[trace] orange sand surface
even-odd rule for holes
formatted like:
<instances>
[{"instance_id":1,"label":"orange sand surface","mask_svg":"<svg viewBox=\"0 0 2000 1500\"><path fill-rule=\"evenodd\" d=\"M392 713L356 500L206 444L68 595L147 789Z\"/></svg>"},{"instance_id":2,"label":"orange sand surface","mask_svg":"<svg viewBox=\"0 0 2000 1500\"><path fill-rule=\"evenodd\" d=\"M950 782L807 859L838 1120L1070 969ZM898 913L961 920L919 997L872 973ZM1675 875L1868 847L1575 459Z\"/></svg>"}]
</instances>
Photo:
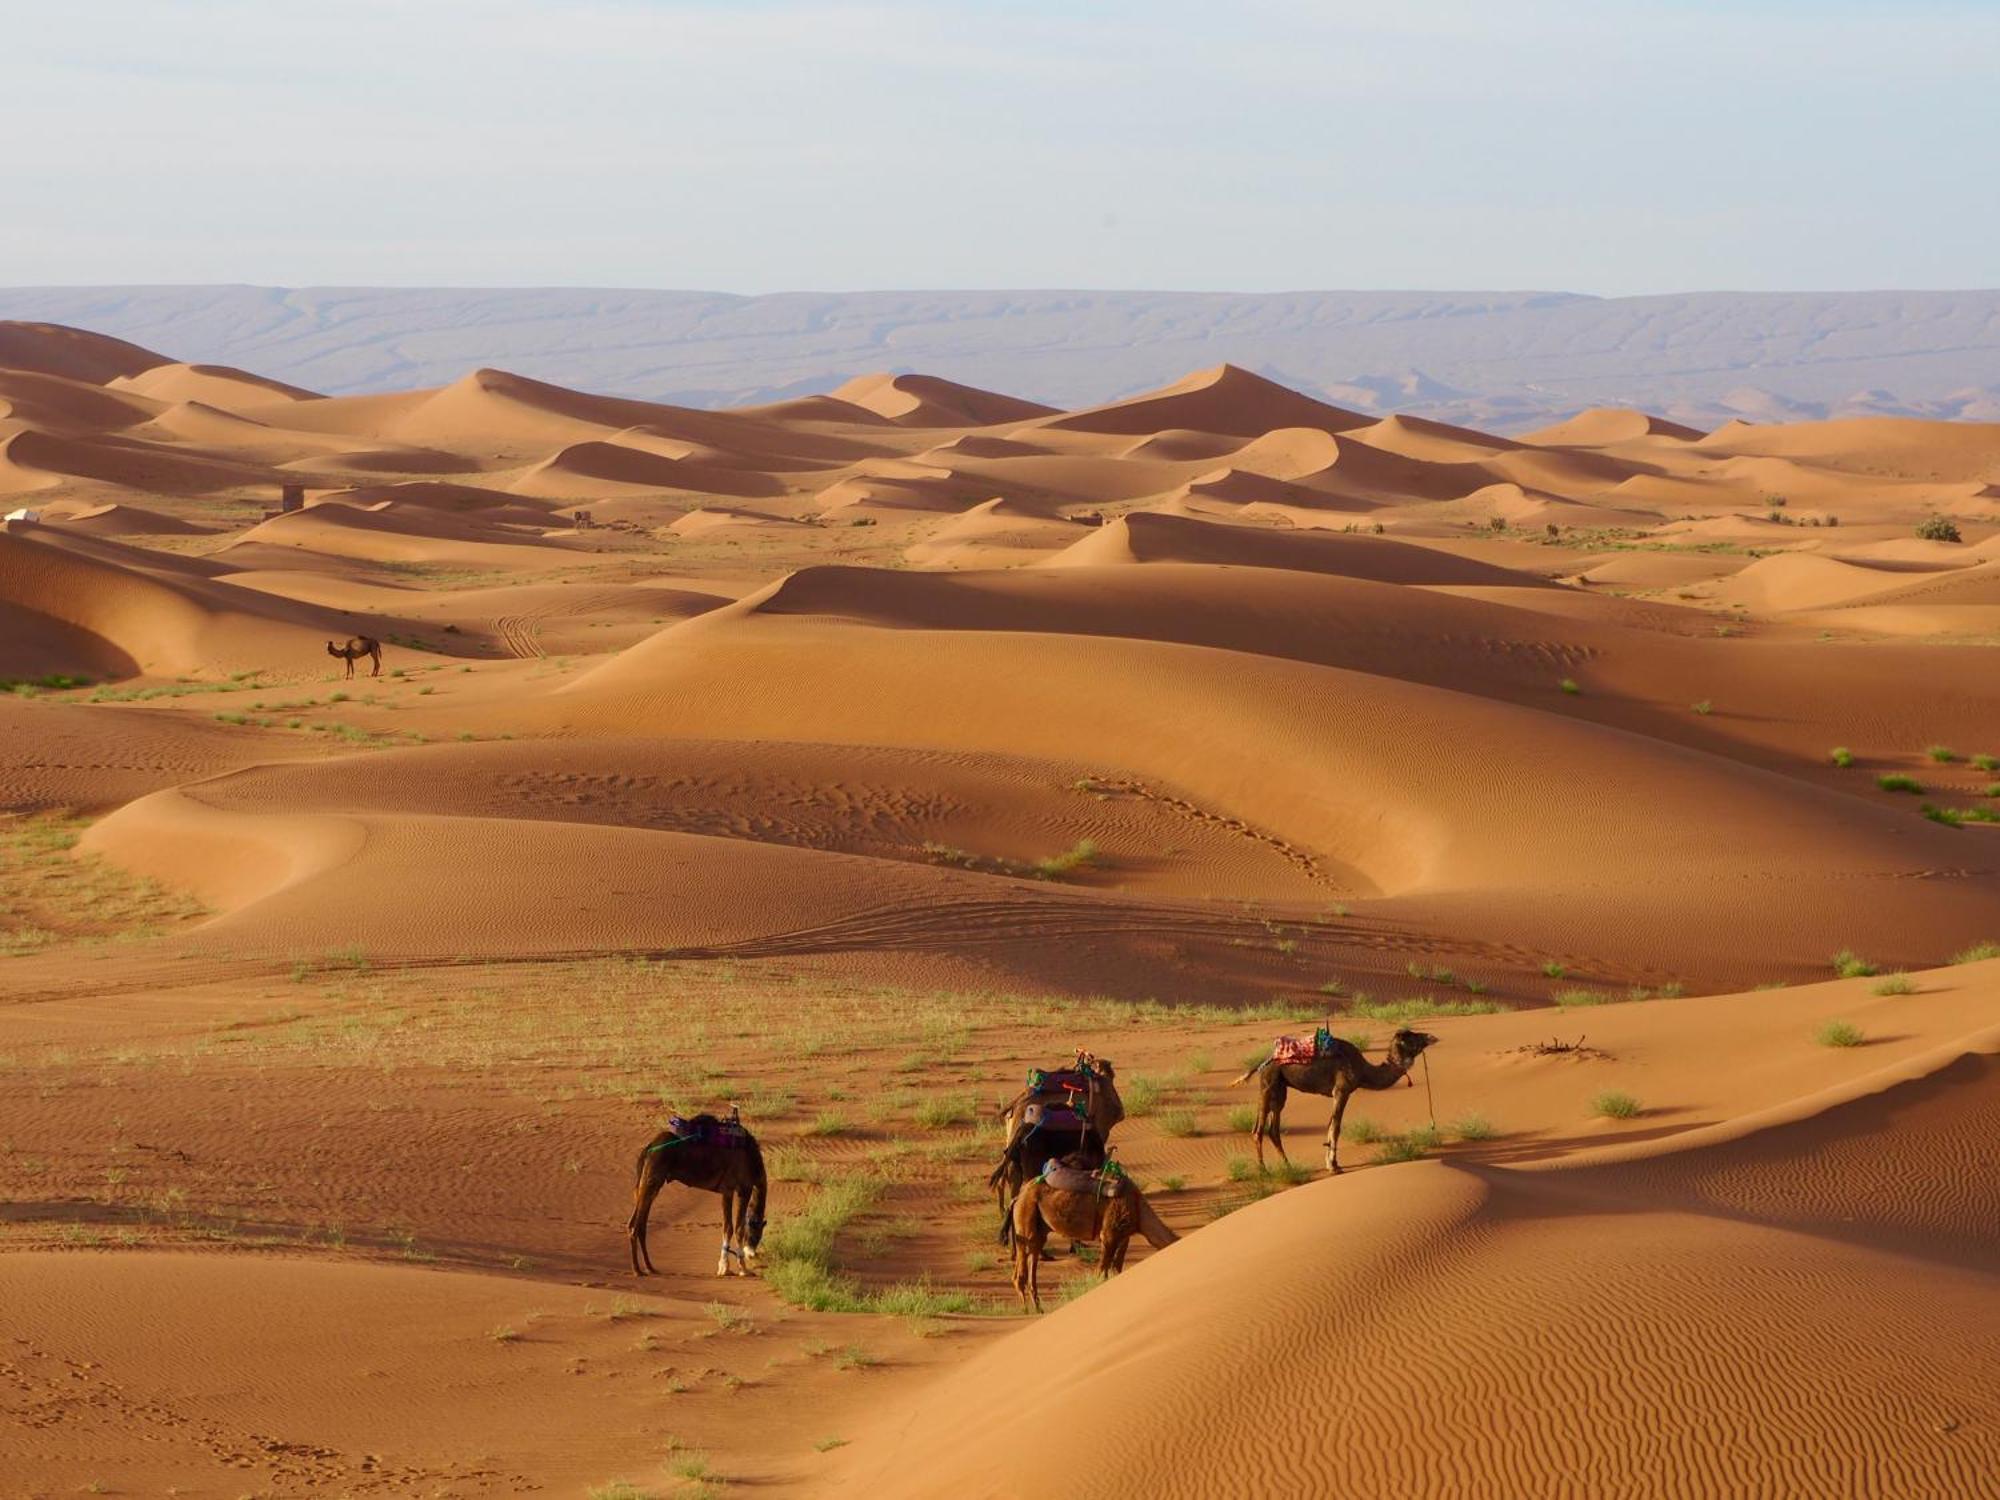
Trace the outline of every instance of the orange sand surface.
<instances>
[{"instance_id":1,"label":"orange sand surface","mask_svg":"<svg viewBox=\"0 0 2000 1500\"><path fill-rule=\"evenodd\" d=\"M2000 1465L2000 425L1863 418L1698 432L1641 412L1598 409L1521 438L1344 411L1225 364L1143 396L1073 413L919 374L862 375L830 395L716 412L595 396L488 369L434 391L339 399L51 325L0 324L0 498L38 513L0 532L0 1481L5 1494L807 1496L1979 1495ZM987 1180L1004 1100L1080 1046L1115 1060L1129 1113L1113 1144L1179 1240L1104 1284L1058 1241L1040 1319L1018 1313ZM717 1200L669 1187L652 1215L657 1278L631 1278L623 1236L634 1153L667 1115L736 1104L763 1142L773 1184L763 1274L716 1279ZM1400 1023L1440 1038L1407 1086L1354 1095L1337 1177L1320 1170L1327 1100L1292 1096L1289 1169L1253 1157L1242 1073L1276 1035L1324 1024L1379 1056ZM327 641L380 640L351 682Z\"/></svg>"}]
</instances>

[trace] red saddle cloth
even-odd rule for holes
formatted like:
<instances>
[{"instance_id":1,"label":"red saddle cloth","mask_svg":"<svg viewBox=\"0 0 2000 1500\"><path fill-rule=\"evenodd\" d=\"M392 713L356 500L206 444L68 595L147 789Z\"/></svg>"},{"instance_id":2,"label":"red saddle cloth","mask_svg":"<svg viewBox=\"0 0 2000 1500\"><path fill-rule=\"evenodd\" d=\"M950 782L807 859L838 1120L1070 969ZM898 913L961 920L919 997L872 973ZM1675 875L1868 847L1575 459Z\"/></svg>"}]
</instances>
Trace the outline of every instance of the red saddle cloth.
<instances>
[{"instance_id":1,"label":"red saddle cloth","mask_svg":"<svg viewBox=\"0 0 2000 1500\"><path fill-rule=\"evenodd\" d=\"M1277 1039L1273 1049L1273 1060L1280 1064L1311 1063L1317 1055L1316 1039L1311 1037L1282 1036Z\"/></svg>"}]
</instances>

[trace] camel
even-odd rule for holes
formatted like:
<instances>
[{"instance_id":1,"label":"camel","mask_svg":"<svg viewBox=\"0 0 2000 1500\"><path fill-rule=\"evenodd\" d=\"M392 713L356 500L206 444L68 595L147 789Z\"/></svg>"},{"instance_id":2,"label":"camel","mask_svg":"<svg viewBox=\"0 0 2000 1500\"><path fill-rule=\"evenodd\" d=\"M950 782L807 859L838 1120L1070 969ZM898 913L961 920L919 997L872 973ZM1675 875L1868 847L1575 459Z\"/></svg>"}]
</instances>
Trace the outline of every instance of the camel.
<instances>
[{"instance_id":1,"label":"camel","mask_svg":"<svg viewBox=\"0 0 2000 1500\"><path fill-rule=\"evenodd\" d=\"M363 656L372 658L373 667L370 677L379 677L381 667L381 646L378 640L365 636L357 636L338 646L330 640L326 644L327 655L346 662L346 678L351 679L355 676L354 662Z\"/></svg>"},{"instance_id":2,"label":"camel","mask_svg":"<svg viewBox=\"0 0 2000 1500\"><path fill-rule=\"evenodd\" d=\"M998 1243L1010 1244L1012 1219L1009 1210L1025 1182L1039 1174L1048 1161L1083 1153L1094 1167L1106 1159L1110 1132L1123 1117L1123 1107L1115 1086L1115 1070L1111 1062L1080 1051L1078 1064L1088 1063L1087 1088L1079 1101L1061 1082L1075 1079L1081 1068L1034 1074L1043 1080L1041 1086L1025 1088L1000 1110L1007 1138L999 1161L989 1177L989 1187L995 1190L999 1214ZM1070 1105L1081 1102L1081 1112Z\"/></svg>"},{"instance_id":3,"label":"camel","mask_svg":"<svg viewBox=\"0 0 2000 1500\"><path fill-rule=\"evenodd\" d=\"M1439 1038L1406 1028L1394 1033L1388 1056L1381 1064L1370 1063L1357 1047L1336 1037L1328 1050L1305 1063L1281 1063L1271 1057L1231 1081L1238 1085L1255 1077L1261 1093L1253 1133L1260 1171L1264 1164L1264 1140L1268 1137L1289 1165L1281 1133L1281 1117L1289 1090L1333 1097L1336 1106L1325 1139L1325 1163L1331 1174L1342 1173L1336 1152L1345 1108L1354 1089L1384 1090L1403 1080L1418 1057Z\"/></svg>"},{"instance_id":4,"label":"camel","mask_svg":"<svg viewBox=\"0 0 2000 1500\"><path fill-rule=\"evenodd\" d=\"M653 1200L664 1185L672 1181L722 1195L723 1239L715 1273L720 1277L734 1271L745 1276L753 1269L765 1224L767 1177L761 1151L753 1135L739 1123L733 1111L725 1120L706 1113L678 1123L681 1128L662 1131L638 1154L633 1211L628 1224L628 1243L635 1275L657 1274L647 1246L647 1224Z\"/></svg>"},{"instance_id":5,"label":"camel","mask_svg":"<svg viewBox=\"0 0 2000 1500\"><path fill-rule=\"evenodd\" d=\"M1164 1223L1130 1179L1117 1179L1115 1191L1107 1193L1103 1188L1077 1190L1055 1186L1039 1175L1025 1185L1012 1204L1013 1280L1024 1310L1040 1313L1039 1268L1050 1232L1066 1235L1076 1242L1095 1241L1101 1246L1100 1280L1122 1272L1131 1237L1137 1231L1156 1249L1175 1243L1179 1236Z\"/></svg>"}]
</instances>

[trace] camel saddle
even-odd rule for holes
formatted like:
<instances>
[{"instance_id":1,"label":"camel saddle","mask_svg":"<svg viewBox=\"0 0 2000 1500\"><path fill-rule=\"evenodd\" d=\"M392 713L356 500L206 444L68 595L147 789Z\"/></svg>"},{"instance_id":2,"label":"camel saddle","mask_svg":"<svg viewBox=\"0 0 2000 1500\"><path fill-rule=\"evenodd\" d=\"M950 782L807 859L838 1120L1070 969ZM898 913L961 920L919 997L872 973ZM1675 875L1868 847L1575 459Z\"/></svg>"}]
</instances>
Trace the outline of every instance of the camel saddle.
<instances>
[{"instance_id":1,"label":"camel saddle","mask_svg":"<svg viewBox=\"0 0 2000 1500\"><path fill-rule=\"evenodd\" d=\"M1018 1100L1024 1125L1054 1131L1094 1127L1100 1138L1106 1140L1124 1114L1122 1102L1110 1077L1084 1061L1080 1066L1061 1069L1030 1069Z\"/></svg>"},{"instance_id":2,"label":"camel saddle","mask_svg":"<svg viewBox=\"0 0 2000 1500\"><path fill-rule=\"evenodd\" d=\"M1323 1026L1316 1030L1312 1037L1284 1036L1277 1038L1273 1048L1272 1060L1280 1065L1309 1063L1332 1049L1333 1035L1329 1029Z\"/></svg>"},{"instance_id":3,"label":"camel saddle","mask_svg":"<svg viewBox=\"0 0 2000 1500\"><path fill-rule=\"evenodd\" d=\"M1092 1194L1101 1198L1118 1197L1131 1189L1131 1182L1114 1160L1095 1164L1079 1153L1062 1158L1052 1158L1044 1166L1040 1179L1048 1186L1067 1192Z\"/></svg>"},{"instance_id":4,"label":"camel saddle","mask_svg":"<svg viewBox=\"0 0 2000 1500\"><path fill-rule=\"evenodd\" d=\"M669 1115L664 1128L675 1137L674 1143L695 1142L740 1146L749 1134L733 1109L726 1118L704 1113L691 1117Z\"/></svg>"}]
</instances>

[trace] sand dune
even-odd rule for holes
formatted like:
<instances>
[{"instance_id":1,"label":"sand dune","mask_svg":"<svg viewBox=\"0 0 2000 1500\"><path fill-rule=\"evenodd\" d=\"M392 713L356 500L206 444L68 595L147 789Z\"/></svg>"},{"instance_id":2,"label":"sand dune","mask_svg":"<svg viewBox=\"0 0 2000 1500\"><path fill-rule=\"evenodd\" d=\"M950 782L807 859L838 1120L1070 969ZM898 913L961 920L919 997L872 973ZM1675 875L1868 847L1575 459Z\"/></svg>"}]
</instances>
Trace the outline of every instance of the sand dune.
<instances>
[{"instance_id":1,"label":"sand dune","mask_svg":"<svg viewBox=\"0 0 2000 1500\"><path fill-rule=\"evenodd\" d=\"M832 392L834 398L911 427L983 427L1027 421L1056 414L1055 408L929 376L887 373L857 377Z\"/></svg>"},{"instance_id":2,"label":"sand dune","mask_svg":"<svg viewBox=\"0 0 2000 1500\"><path fill-rule=\"evenodd\" d=\"M114 389L127 389L166 403L198 402L211 407L227 410L240 406L266 405L274 400L299 401L321 399L317 393L227 366L196 364L162 363L132 375L119 377L107 383Z\"/></svg>"},{"instance_id":3,"label":"sand dune","mask_svg":"<svg viewBox=\"0 0 2000 1500\"><path fill-rule=\"evenodd\" d=\"M1281 427L1311 428L1329 432L1343 432L1368 425L1370 418L1317 402L1235 366L1225 364L1194 373L1162 389L1106 405L1047 419L1035 425L1045 430L1140 435L1176 428L1251 438Z\"/></svg>"},{"instance_id":4,"label":"sand dune","mask_svg":"<svg viewBox=\"0 0 2000 1500\"><path fill-rule=\"evenodd\" d=\"M268 471L253 466L185 454L162 446L105 439L72 438L31 430L17 433L0 443L0 493L55 488L73 480L91 481L124 489L186 495L210 493L270 481Z\"/></svg>"},{"instance_id":5,"label":"sand dune","mask_svg":"<svg viewBox=\"0 0 2000 1500\"><path fill-rule=\"evenodd\" d=\"M0 369L33 372L100 386L120 377L133 376L155 366L169 363L167 357L106 335L57 324L0 320Z\"/></svg>"},{"instance_id":6,"label":"sand dune","mask_svg":"<svg viewBox=\"0 0 2000 1500\"><path fill-rule=\"evenodd\" d=\"M511 486L516 493L563 500L589 499L599 495L614 496L636 489L731 495L740 497L767 496L783 493L783 485L766 476L745 471L709 467L614 443L594 441L568 445L515 480Z\"/></svg>"},{"instance_id":7,"label":"sand dune","mask_svg":"<svg viewBox=\"0 0 2000 1500\"><path fill-rule=\"evenodd\" d=\"M1279 568L1326 573L1413 585L1448 583L1535 586L1540 582L1512 572L1397 541L1367 536L1283 535L1186 518L1153 515L1141 512L1122 517L1084 536L1048 562L1050 567L1095 567L1120 563L1168 562Z\"/></svg>"},{"instance_id":8,"label":"sand dune","mask_svg":"<svg viewBox=\"0 0 2000 1500\"><path fill-rule=\"evenodd\" d=\"M1696 442L1705 436L1699 431L1648 413L1627 408L1600 407L1586 410L1557 424L1520 435L1519 442L1544 447L1569 447L1602 448L1654 438L1664 438L1682 442Z\"/></svg>"},{"instance_id":9,"label":"sand dune","mask_svg":"<svg viewBox=\"0 0 2000 1500\"><path fill-rule=\"evenodd\" d=\"M180 518L141 507L113 503L95 506L60 502L44 509L44 520L68 529L105 536L152 535L206 535L209 529L192 524Z\"/></svg>"},{"instance_id":10,"label":"sand dune","mask_svg":"<svg viewBox=\"0 0 2000 1500\"><path fill-rule=\"evenodd\" d=\"M8 1478L28 1491L1025 1494L1063 1485L1109 1496L1973 1493L1997 1461L1993 1130L2000 1125L2000 841L1994 828L2000 580L1995 428L1866 418L1695 431L1633 410L1592 410L1517 440L1410 416L1357 416L1229 365L1079 412L910 373L732 411L599 396L488 368L422 392L334 398L61 330L0 326L0 487L25 511L0 541L0 1297L10 1309ZM1181 1240L1043 1320L1016 1321L984 1182L999 1097L1078 1046L1114 1054L1134 1109L1118 1154ZM1440 1035L1420 1085L1357 1095L1338 1180L1257 1175L1230 1080L1274 1035L1327 1024L1379 1050L1403 1021ZM660 1278L627 1282L621 1229L635 1149L665 1115L735 1103L767 1145L771 1271L716 1283L714 1199L671 1188L655 1212ZM1292 1097L1293 1159L1317 1163L1328 1103ZM384 646L351 682L324 643L359 633ZM1371 403L1434 387L1415 374L1353 382ZM1052 1482L1049 1443L1082 1431L1088 1454ZM1069 1302L1088 1268L1064 1255L1044 1268ZM1960 543L1915 535L1949 515Z\"/></svg>"}]
</instances>

